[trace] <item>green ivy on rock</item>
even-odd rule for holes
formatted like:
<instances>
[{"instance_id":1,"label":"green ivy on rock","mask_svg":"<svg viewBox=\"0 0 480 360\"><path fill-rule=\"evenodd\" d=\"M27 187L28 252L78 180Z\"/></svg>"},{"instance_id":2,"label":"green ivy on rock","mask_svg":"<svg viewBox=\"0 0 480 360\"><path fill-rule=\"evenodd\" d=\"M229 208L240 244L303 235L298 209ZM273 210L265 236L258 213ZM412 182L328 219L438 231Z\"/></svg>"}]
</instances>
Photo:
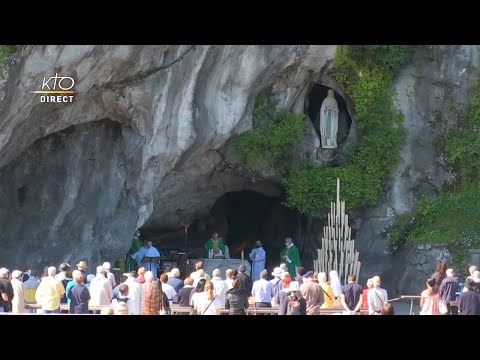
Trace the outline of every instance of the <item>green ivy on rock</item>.
<instances>
[{"instance_id":1,"label":"green ivy on rock","mask_svg":"<svg viewBox=\"0 0 480 360\"><path fill-rule=\"evenodd\" d=\"M385 181L399 159L399 152L405 138L405 130L401 125L404 117L399 110L394 107L393 100L395 93L391 85L399 69L408 61L410 52L409 47L400 45L392 46L382 46L359 45L355 46L338 46L333 75L353 101L355 106L358 131L358 143L354 152L343 166L335 167L322 167L313 165L303 169L291 171L283 180L287 198L286 205L303 213L311 213L322 207L327 207L335 197L336 189L336 177L340 177L342 185L342 197L352 208L376 204L384 186Z\"/></svg>"},{"instance_id":2,"label":"green ivy on rock","mask_svg":"<svg viewBox=\"0 0 480 360\"><path fill-rule=\"evenodd\" d=\"M449 130L445 133L441 140L445 147L446 162L453 166L457 175L456 182L434 199L430 200L423 196L413 211L405 214L399 215L393 225L386 231L390 236L390 245L393 252L403 249L405 245L416 245L425 244L443 246L447 248L452 256L453 265L459 268L464 268L468 261L468 249L480 247L480 223L478 219L480 212L480 132L480 83L471 88L471 96L456 127Z\"/></svg>"}]
</instances>

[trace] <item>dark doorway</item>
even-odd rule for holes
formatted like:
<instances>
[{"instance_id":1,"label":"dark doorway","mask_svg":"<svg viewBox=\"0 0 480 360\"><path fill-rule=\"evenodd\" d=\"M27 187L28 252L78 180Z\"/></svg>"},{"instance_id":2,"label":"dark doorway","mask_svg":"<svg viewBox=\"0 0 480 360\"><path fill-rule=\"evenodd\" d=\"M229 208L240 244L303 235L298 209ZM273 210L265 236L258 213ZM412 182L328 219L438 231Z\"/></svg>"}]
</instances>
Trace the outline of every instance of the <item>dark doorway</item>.
<instances>
[{"instance_id":1,"label":"dark doorway","mask_svg":"<svg viewBox=\"0 0 480 360\"><path fill-rule=\"evenodd\" d=\"M254 245L256 240L261 240L267 254L266 267L270 270L275 266L279 265L280 258L279 254L284 245L284 238L288 236L295 238L297 227L297 213L284 207L280 198L268 197L253 191L227 192L216 201L209 214L207 224L209 231L217 231L224 239L230 250L231 258L240 258L242 249L246 259Z\"/></svg>"}]
</instances>

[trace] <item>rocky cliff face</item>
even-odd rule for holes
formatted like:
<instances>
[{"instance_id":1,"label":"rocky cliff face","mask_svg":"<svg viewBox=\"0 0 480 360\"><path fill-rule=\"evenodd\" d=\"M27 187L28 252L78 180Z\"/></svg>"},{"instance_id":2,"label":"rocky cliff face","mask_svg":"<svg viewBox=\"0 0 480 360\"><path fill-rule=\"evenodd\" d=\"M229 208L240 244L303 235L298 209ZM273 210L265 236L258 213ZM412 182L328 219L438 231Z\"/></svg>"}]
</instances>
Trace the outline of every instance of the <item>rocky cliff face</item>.
<instances>
[{"instance_id":1,"label":"rocky cliff face","mask_svg":"<svg viewBox=\"0 0 480 360\"><path fill-rule=\"evenodd\" d=\"M341 88L322 74L335 55L335 46L28 46L10 60L6 77L0 81L0 223L0 265L16 268L28 263L35 267L87 259L93 264L118 258L129 249L133 233L143 225L163 229L178 229L183 217L201 217L206 215L220 196L230 191L251 190L270 196L281 196L281 189L274 177L269 181L253 181L229 166L229 142L234 136L251 128L251 114L256 96L263 89L271 86L281 105L297 111L306 111L308 94L314 83L321 82L341 93ZM392 293L419 293L435 262L449 256L441 249L414 249L394 257L387 253L387 241L379 235L392 221L394 214L412 210L422 192L434 196L452 177L433 145L436 135L455 123L456 112L467 98L466 93L474 78L473 69L477 66L479 46L440 46L417 54L414 63L401 73L397 82L397 105L404 114L408 137L400 162L377 207L370 209L360 209L352 216L363 263L361 283L378 272L385 280L384 286ZM29 92L40 89L43 78L56 74L75 78L75 95L73 103L40 103L39 96ZM321 163L326 161L314 126L309 122L301 150ZM356 140L354 118L346 144Z\"/></svg>"},{"instance_id":2,"label":"rocky cliff face","mask_svg":"<svg viewBox=\"0 0 480 360\"><path fill-rule=\"evenodd\" d=\"M356 219L355 226L358 230L358 242L363 259L362 282L366 282L366 277L376 273L381 273L387 281L385 286L394 294L419 294L425 287L426 280L433 274L435 263L449 260L449 255L447 251L420 245L417 249L410 249L393 257L387 252L388 238L384 239L380 234L393 220L394 215L411 211L423 193L430 197L437 195L444 185L452 181L455 175L446 165L440 150L435 148L435 139L442 132L456 124L459 113L468 99L468 90L476 81L474 70L478 67L480 46L436 46L431 49L421 49L415 55L412 64L403 70L396 82L397 96L396 105L405 116L404 126L407 130L407 140L401 152L401 160L386 188L385 193L377 207L362 211ZM460 272L466 269L456 269Z\"/></svg>"},{"instance_id":3,"label":"rocky cliff face","mask_svg":"<svg viewBox=\"0 0 480 360\"><path fill-rule=\"evenodd\" d=\"M221 149L231 137L251 128L251 113L257 93L270 85L282 89L284 106L300 107L310 82L335 55L335 46L186 46L29 46L11 60L6 78L0 83L0 180L1 265L18 267L26 262L38 267L65 261L72 263L84 257L95 264L106 259L117 259L129 249L133 233L148 220L160 227L178 226L181 213L193 214L211 206L222 193L242 186L242 180L212 177L213 170L222 165ZM40 89L44 75L48 78L56 74L75 78L75 98L72 104L40 103L38 95L29 92Z\"/></svg>"}]
</instances>

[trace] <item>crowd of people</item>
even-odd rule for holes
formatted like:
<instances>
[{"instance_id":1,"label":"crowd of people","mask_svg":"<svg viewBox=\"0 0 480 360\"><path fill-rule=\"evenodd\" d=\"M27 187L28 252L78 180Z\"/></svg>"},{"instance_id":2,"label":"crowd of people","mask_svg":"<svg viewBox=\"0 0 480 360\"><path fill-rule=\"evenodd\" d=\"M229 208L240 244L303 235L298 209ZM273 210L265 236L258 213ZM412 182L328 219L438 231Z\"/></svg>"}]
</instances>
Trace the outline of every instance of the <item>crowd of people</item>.
<instances>
[{"instance_id":1,"label":"crowd of people","mask_svg":"<svg viewBox=\"0 0 480 360\"><path fill-rule=\"evenodd\" d=\"M394 305L389 302L387 291L381 287L381 279L377 275L368 280L365 288L358 284L355 275L349 275L346 284L342 285L337 272L333 270L329 273L308 271L302 266L294 268L283 262L270 273L265 269L260 271L257 280L247 274L245 265L240 265L238 269L227 269L224 275L218 268L210 274L205 273L203 260L195 263L195 270L190 275L182 277L178 268L168 268L157 278L152 271L146 271L145 267L123 274L118 285L108 262L96 267L96 273L87 275L88 267L87 261L79 261L75 270L66 263L45 268L41 276L27 266L22 270L10 271L5 268L0 268L0 312L24 313L29 312L87 314L96 306L95 312L103 314L147 315L167 315L172 313L172 305L191 309L191 315L218 315L218 309L224 308L232 315L247 315L251 309L273 308L277 315L308 315L319 314L322 309L336 310L324 313L376 315L395 315ZM470 275L466 278L464 287L453 270L442 263L437 265L435 273L426 281L426 288L421 294L421 315L480 315L480 273L475 265L469 268ZM30 308L27 304L37 304L38 310ZM289 255L285 255L282 260L289 259ZM257 243L258 250L262 243ZM61 304L68 305L61 308Z\"/></svg>"},{"instance_id":2,"label":"crowd of people","mask_svg":"<svg viewBox=\"0 0 480 360\"><path fill-rule=\"evenodd\" d=\"M238 269L227 269L224 279L219 269L214 269L211 275L205 273L203 261L195 263L195 271L182 280L179 268L168 269L157 279L152 272L143 267L122 275L118 285L107 261L96 268L96 274L88 274L88 265L86 261L79 261L75 270L66 263L45 268L42 276L26 267L22 271L16 270L10 273L6 268L0 269L0 312L25 313L26 312L88 314L93 306L102 307L96 313L109 314L150 315L171 314L171 304L192 309L190 314L205 315L218 315L217 309L225 307L231 315L246 315L249 308L267 308L278 307L278 315L302 315L313 314L320 308L332 309L336 308L351 312L357 312L364 303L364 293L353 275L349 276L349 283L342 287L336 271L331 271L329 281L325 273L317 274L300 267L295 277L290 274L288 265L283 263L270 274L266 269L260 272L260 279L255 281L247 274L245 265L241 265ZM383 305L373 297L366 300L372 312L381 312ZM379 288L380 278L372 282L384 298L381 302L387 302L386 291ZM37 304L38 310L30 308L27 304ZM61 304L67 304L68 310L61 310Z\"/></svg>"},{"instance_id":3,"label":"crowd of people","mask_svg":"<svg viewBox=\"0 0 480 360\"><path fill-rule=\"evenodd\" d=\"M456 275L454 269L450 268L444 263L439 263L436 267L435 272L426 282L426 288L421 294L420 307L421 305L421 315L480 315L480 273L475 265L469 266L469 275L463 284ZM456 302L456 306L451 304Z\"/></svg>"}]
</instances>

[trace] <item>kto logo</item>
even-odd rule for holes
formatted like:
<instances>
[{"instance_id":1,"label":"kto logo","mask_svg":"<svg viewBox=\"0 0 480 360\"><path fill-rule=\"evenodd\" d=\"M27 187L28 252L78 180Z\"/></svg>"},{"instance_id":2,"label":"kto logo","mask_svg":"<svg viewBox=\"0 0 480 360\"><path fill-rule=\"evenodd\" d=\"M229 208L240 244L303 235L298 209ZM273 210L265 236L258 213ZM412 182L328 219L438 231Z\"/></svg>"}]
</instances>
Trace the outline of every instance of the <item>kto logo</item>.
<instances>
[{"instance_id":1,"label":"kto logo","mask_svg":"<svg viewBox=\"0 0 480 360\"><path fill-rule=\"evenodd\" d=\"M32 93L39 94L45 94L40 96L40 102L55 103L69 103L73 102L75 91L71 89L74 87L75 83L74 79L71 77L66 77L58 76L58 72L56 74L48 79L48 81L46 77L43 78L42 86L41 90L36 91L32 91Z\"/></svg>"}]
</instances>

